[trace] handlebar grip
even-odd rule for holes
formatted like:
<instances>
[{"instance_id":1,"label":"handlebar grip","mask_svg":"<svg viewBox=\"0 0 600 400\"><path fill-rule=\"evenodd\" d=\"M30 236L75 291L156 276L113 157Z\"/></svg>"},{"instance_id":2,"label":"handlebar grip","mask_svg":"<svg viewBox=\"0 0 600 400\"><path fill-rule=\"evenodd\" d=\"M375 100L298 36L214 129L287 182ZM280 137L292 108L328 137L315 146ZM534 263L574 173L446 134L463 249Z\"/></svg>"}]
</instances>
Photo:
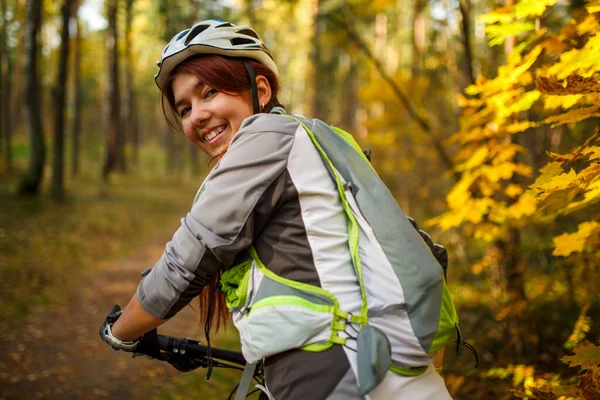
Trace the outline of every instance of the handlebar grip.
<instances>
[{"instance_id":1,"label":"handlebar grip","mask_svg":"<svg viewBox=\"0 0 600 400\"><path fill-rule=\"evenodd\" d=\"M185 349L187 355L192 357L207 358L208 347L192 339L179 339L159 334L157 337L157 348L162 351L171 352L175 349ZM236 364L242 366L246 365L246 361L241 352L234 351L211 347L211 356L216 359Z\"/></svg>"},{"instance_id":2,"label":"handlebar grip","mask_svg":"<svg viewBox=\"0 0 600 400\"><path fill-rule=\"evenodd\" d=\"M174 338L170 337L171 336L159 335L161 334L157 335L157 346L159 350L166 351L171 351Z\"/></svg>"}]
</instances>

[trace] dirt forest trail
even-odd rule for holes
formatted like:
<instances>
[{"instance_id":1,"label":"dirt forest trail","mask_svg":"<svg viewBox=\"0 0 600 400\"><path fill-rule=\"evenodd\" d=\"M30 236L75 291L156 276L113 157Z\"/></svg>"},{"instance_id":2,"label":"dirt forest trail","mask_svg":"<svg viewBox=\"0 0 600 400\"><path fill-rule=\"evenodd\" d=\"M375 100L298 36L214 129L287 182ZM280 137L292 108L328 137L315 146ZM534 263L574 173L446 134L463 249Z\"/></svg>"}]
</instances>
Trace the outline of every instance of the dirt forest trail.
<instances>
[{"instance_id":1,"label":"dirt forest trail","mask_svg":"<svg viewBox=\"0 0 600 400\"><path fill-rule=\"evenodd\" d=\"M123 307L134 292L140 279L140 272L154 264L162 254L167 238L162 238L151 241L122 259L102 263L96 271L80 281L71 300L68 305L42 308L32 308L27 317L12 326L0 321L0 400L23 399L152 399L163 382L167 381L178 373L171 365L141 357L132 360L128 354L110 350L99 338L99 327L113 304L118 303ZM187 306L178 316L161 327L160 332L165 334L201 338L201 333L194 311Z\"/></svg>"}]
</instances>

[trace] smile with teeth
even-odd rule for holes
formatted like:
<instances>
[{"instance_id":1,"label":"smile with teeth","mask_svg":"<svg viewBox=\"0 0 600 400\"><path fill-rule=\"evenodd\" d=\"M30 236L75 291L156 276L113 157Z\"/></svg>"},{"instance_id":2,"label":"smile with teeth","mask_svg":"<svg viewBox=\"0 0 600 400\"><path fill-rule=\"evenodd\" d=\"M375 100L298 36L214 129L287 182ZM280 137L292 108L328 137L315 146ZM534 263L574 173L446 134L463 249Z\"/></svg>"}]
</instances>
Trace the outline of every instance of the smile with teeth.
<instances>
[{"instance_id":1,"label":"smile with teeth","mask_svg":"<svg viewBox=\"0 0 600 400\"><path fill-rule=\"evenodd\" d=\"M225 127L224 125L222 126L220 126L212 130L207 134L204 136L204 140L207 142L209 142L215 138L217 136L224 131Z\"/></svg>"}]
</instances>

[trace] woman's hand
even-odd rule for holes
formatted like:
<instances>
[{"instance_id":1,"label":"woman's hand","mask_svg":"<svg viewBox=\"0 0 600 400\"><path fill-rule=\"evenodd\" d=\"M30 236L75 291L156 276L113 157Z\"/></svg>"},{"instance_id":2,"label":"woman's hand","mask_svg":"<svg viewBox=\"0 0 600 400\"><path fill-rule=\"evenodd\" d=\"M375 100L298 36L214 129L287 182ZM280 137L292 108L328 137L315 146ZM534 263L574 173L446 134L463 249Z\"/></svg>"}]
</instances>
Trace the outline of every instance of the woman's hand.
<instances>
[{"instance_id":1,"label":"woman's hand","mask_svg":"<svg viewBox=\"0 0 600 400\"><path fill-rule=\"evenodd\" d=\"M119 306L115 306L102 325L100 331L100 335L103 340L114 349L135 352L141 337L146 333L158 327L166 321L154 317L145 310L140 304L135 294L125 309L121 311Z\"/></svg>"},{"instance_id":2,"label":"woman's hand","mask_svg":"<svg viewBox=\"0 0 600 400\"><path fill-rule=\"evenodd\" d=\"M103 340L103 341L116 350L121 350L133 352L137 347L139 343L139 339L131 341L125 341L120 339L113 334L111 328L113 324L117 321L122 313L119 306L115 305L103 323L100 329L100 336Z\"/></svg>"}]
</instances>

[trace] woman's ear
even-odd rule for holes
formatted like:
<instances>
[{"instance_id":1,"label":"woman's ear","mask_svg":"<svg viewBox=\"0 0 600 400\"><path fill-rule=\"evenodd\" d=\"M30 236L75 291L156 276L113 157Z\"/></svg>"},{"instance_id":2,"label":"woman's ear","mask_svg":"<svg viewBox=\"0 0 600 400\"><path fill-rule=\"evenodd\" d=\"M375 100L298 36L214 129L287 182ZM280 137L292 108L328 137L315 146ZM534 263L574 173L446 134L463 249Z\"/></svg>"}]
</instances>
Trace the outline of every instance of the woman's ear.
<instances>
[{"instance_id":1,"label":"woman's ear","mask_svg":"<svg viewBox=\"0 0 600 400\"><path fill-rule=\"evenodd\" d=\"M259 106L261 112L264 105L268 104L271 99L272 92L271 87L266 77L262 75L258 75L256 78L257 90L258 94Z\"/></svg>"}]
</instances>

